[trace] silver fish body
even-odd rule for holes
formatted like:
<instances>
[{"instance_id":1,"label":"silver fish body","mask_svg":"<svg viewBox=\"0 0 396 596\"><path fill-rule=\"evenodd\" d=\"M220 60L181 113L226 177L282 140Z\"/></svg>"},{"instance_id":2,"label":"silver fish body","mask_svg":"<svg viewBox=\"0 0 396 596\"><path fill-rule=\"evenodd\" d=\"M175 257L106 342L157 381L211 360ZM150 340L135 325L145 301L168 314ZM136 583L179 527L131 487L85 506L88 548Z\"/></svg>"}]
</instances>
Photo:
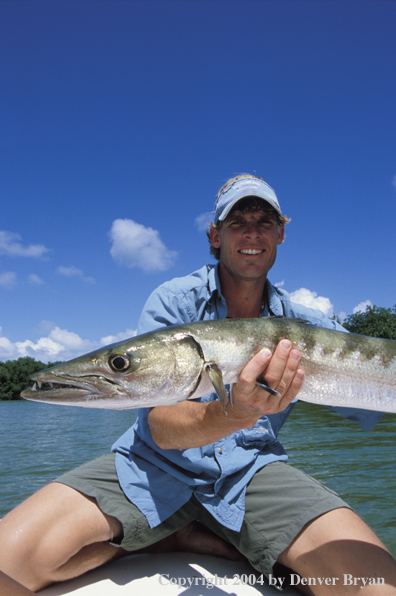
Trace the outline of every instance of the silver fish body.
<instances>
[{"instance_id":1,"label":"silver fish body","mask_svg":"<svg viewBox=\"0 0 396 596\"><path fill-rule=\"evenodd\" d=\"M173 327L167 327L108 346L60 365L34 374L35 385L21 394L24 398L35 401L87 407L121 409L175 404L184 400L202 397L216 389L224 403L224 384L235 383L246 363L263 347L273 350L281 338L288 338L302 353L301 367L305 370L304 385L298 396L301 400L322 405L351 407L396 413L396 341L373 338L315 327L296 319L266 317L255 319L234 319L207 321Z\"/></svg>"}]
</instances>

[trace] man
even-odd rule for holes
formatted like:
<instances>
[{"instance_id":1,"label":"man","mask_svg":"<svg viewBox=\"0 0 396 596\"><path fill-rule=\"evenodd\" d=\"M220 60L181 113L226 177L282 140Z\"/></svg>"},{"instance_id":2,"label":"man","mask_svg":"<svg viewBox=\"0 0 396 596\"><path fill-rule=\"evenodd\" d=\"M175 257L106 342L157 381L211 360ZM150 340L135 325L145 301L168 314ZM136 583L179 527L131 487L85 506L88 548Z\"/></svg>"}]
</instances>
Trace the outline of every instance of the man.
<instances>
[{"instance_id":1,"label":"man","mask_svg":"<svg viewBox=\"0 0 396 596\"><path fill-rule=\"evenodd\" d=\"M300 354L288 340L282 340L273 353L263 349L246 365L232 391L234 405L225 411L214 394L198 400L140 411L137 423L112 446L115 453L106 455L63 476L34 495L8 515L0 525L0 568L23 584L35 590L49 583L75 576L130 551L177 549L211 552L232 558L245 556L259 572L269 575L279 563L306 578L383 577L387 586L366 585L365 594L396 594L396 562L379 540L357 515L334 493L287 464L287 455L275 437L291 410L305 375L299 366ZM191 275L163 284L148 299L139 323L140 334L167 325L229 317L287 316L307 318L312 324L332 328L337 326L319 312L291 303L287 293L272 286L266 276L276 260L277 248L283 241L285 222L275 192L260 178L244 175L230 180L219 191L209 235L212 250L220 263L209 265ZM305 594L358 593L362 584L329 586L317 581L318 585L300 587ZM380 418L377 414L354 410L353 417L366 429ZM279 395L273 395L256 385L259 377Z\"/></svg>"}]
</instances>

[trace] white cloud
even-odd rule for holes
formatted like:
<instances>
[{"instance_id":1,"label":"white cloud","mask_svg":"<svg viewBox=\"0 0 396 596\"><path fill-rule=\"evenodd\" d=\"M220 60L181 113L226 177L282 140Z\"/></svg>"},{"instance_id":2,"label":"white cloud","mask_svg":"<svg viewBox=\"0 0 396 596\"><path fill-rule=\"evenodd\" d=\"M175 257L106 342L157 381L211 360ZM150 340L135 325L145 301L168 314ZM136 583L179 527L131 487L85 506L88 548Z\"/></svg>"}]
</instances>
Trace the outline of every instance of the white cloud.
<instances>
[{"instance_id":1,"label":"white cloud","mask_svg":"<svg viewBox=\"0 0 396 596\"><path fill-rule=\"evenodd\" d=\"M111 256L120 264L130 268L138 267L147 272L160 271L166 270L173 266L177 253L168 249L161 240L158 231L151 228L148 228L129 219L118 219L113 222L109 235L112 242L112 246L110 252Z\"/></svg>"},{"instance_id":2,"label":"white cloud","mask_svg":"<svg viewBox=\"0 0 396 596\"><path fill-rule=\"evenodd\" d=\"M55 328L55 324L53 322L45 320L42 320L37 326L37 332L41 334L46 334L50 332L51 330Z\"/></svg>"},{"instance_id":3,"label":"white cloud","mask_svg":"<svg viewBox=\"0 0 396 596\"><path fill-rule=\"evenodd\" d=\"M15 342L15 347L17 351L17 357L29 356L44 362L60 360L68 360L93 350L99 347L98 343L82 339L75 333L55 327L47 337L40 337L36 343L28 339L21 342Z\"/></svg>"},{"instance_id":4,"label":"white cloud","mask_svg":"<svg viewBox=\"0 0 396 596\"><path fill-rule=\"evenodd\" d=\"M209 223L213 221L214 215L214 211L210 212L203 213L195 218L195 225L199 231L206 231L209 227Z\"/></svg>"},{"instance_id":5,"label":"white cloud","mask_svg":"<svg viewBox=\"0 0 396 596\"><path fill-rule=\"evenodd\" d=\"M355 307L354 306L353 313L354 314L358 312L365 312L367 307L370 306L372 306L372 304L370 300L365 300L367 301L362 302Z\"/></svg>"},{"instance_id":6,"label":"white cloud","mask_svg":"<svg viewBox=\"0 0 396 596\"><path fill-rule=\"evenodd\" d=\"M284 286L285 282L283 279L281 282L278 282L273 285L277 288L280 288Z\"/></svg>"},{"instance_id":7,"label":"white cloud","mask_svg":"<svg viewBox=\"0 0 396 596\"><path fill-rule=\"evenodd\" d=\"M0 285L9 289L15 286L17 282L17 274L14 272L7 272L0 274Z\"/></svg>"},{"instance_id":8,"label":"white cloud","mask_svg":"<svg viewBox=\"0 0 396 596\"><path fill-rule=\"evenodd\" d=\"M28 356L46 363L61 360L66 361L97 349L103 346L120 341L132 337L136 335L136 330L127 329L114 335L110 335L102 338L98 341L93 341L81 338L78 334L59 327L48 321L42 321L39 326L40 332L47 335L41 337L35 342L29 339L23 341L11 342L8 337L2 336L2 329L0 326L0 360L16 359L20 357Z\"/></svg>"},{"instance_id":9,"label":"white cloud","mask_svg":"<svg viewBox=\"0 0 396 596\"><path fill-rule=\"evenodd\" d=\"M33 285L42 285L45 283L44 280L37 275L35 274L31 274L29 275L28 276L28 282Z\"/></svg>"},{"instance_id":10,"label":"white cloud","mask_svg":"<svg viewBox=\"0 0 396 596\"><path fill-rule=\"evenodd\" d=\"M17 278L17 274L14 272L7 272L0 274L0 286L7 287L5 288L11 289L18 284ZM45 284L44 280L35 274L30 274L26 277L29 284L38 286Z\"/></svg>"},{"instance_id":11,"label":"white cloud","mask_svg":"<svg viewBox=\"0 0 396 596\"><path fill-rule=\"evenodd\" d=\"M392 180L392 184L396 189L396 175L395 175Z\"/></svg>"},{"instance_id":12,"label":"white cloud","mask_svg":"<svg viewBox=\"0 0 396 596\"><path fill-rule=\"evenodd\" d=\"M2 336L2 327L0 327L0 359L3 360L12 359L16 356L17 352L16 348L7 337Z\"/></svg>"},{"instance_id":13,"label":"white cloud","mask_svg":"<svg viewBox=\"0 0 396 596\"><path fill-rule=\"evenodd\" d=\"M78 334L60 328L57 326L50 331L48 338L56 343L69 350L73 351L86 352L94 350L97 346L97 343L92 342L89 340L84 340L80 338Z\"/></svg>"},{"instance_id":14,"label":"white cloud","mask_svg":"<svg viewBox=\"0 0 396 596\"><path fill-rule=\"evenodd\" d=\"M30 340L26 340L22 342L16 342L15 345L18 353L17 357L22 357L29 356L37 360L45 362L58 360L69 359L72 357L69 351L64 349L62 345L49 338L41 338L35 343Z\"/></svg>"},{"instance_id":15,"label":"white cloud","mask_svg":"<svg viewBox=\"0 0 396 596\"><path fill-rule=\"evenodd\" d=\"M119 333L115 335L111 335L103 337L100 340L100 344L103 346L119 342L125 339L128 339L137 335L137 330L126 329L124 332L119 332Z\"/></svg>"},{"instance_id":16,"label":"white cloud","mask_svg":"<svg viewBox=\"0 0 396 596\"><path fill-rule=\"evenodd\" d=\"M61 266L57 267L57 272L61 275L67 277L77 277L81 279L83 281L89 283L96 283L94 278L85 276L82 270L79 269L74 266L67 267Z\"/></svg>"},{"instance_id":17,"label":"white cloud","mask_svg":"<svg viewBox=\"0 0 396 596\"><path fill-rule=\"evenodd\" d=\"M39 258L46 254L49 250L45 246L40 244L24 246L20 243L21 237L19 234L8 231L0 231L0 254L11 256L17 256Z\"/></svg>"},{"instance_id":18,"label":"white cloud","mask_svg":"<svg viewBox=\"0 0 396 596\"><path fill-rule=\"evenodd\" d=\"M330 317L333 316L333 306L329 299L325 297L318 296L316 292L313 292L305 288L301 288L290 294L290 297L292 301L305 306L316 309L320 310L326 315Z\"/></svg>"}]
</instances>

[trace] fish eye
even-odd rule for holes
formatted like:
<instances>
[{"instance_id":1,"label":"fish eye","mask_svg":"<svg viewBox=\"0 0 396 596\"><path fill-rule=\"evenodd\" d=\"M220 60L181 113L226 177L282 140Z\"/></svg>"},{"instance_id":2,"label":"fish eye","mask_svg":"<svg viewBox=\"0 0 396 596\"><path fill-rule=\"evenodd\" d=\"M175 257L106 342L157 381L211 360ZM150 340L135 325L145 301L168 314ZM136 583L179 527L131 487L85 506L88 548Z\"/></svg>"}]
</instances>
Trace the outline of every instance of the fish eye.
<instances>
[{"instance_id":1,"label":"fish eye","mask_svg":"<svg viewBox=\"0 0 396 596\"><path fill-rule=\"evenodd\" d=\"M125 372L129 369L131 365L131 361L128 355L126 354L114 354L116 355L112 355L109 359L109 364L112 369L116 372Z\"/></svg>"}]
</instances>

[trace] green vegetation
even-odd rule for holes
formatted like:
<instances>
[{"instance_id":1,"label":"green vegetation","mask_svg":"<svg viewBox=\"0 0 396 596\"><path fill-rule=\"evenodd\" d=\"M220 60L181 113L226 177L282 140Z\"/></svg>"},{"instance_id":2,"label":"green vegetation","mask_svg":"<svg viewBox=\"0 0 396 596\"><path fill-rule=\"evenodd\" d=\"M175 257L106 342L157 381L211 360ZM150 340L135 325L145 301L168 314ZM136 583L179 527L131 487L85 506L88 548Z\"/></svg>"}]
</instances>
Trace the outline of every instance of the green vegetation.
<instances>
[{"instance_id":1,"label":"green vegetation","mask_svg":"<svg viewBox=\"0 0 396 596\"><path fill-rule=\"evenodd\" d=\"M0 400L15 400L20 399L20 392L32 385L30 377L33 373L50 367L60 363L58 362L50 363L46 364L40 361L37 361L30 357L21 357L16 360L9 360L5 362L0 362Z\"/></svg>"},{"instance_id":2,"label":"green vegetation","mask_svg":"<svg viewBox=\"0 0 396 596\"><path fill-rule=\"evenodd\" d=\"M364 312L360 312L347 316L342 325L350 332L373 337L396 340L396 305L388 309L375 306L368 306Z\"/></svg>"}]
</instances>

